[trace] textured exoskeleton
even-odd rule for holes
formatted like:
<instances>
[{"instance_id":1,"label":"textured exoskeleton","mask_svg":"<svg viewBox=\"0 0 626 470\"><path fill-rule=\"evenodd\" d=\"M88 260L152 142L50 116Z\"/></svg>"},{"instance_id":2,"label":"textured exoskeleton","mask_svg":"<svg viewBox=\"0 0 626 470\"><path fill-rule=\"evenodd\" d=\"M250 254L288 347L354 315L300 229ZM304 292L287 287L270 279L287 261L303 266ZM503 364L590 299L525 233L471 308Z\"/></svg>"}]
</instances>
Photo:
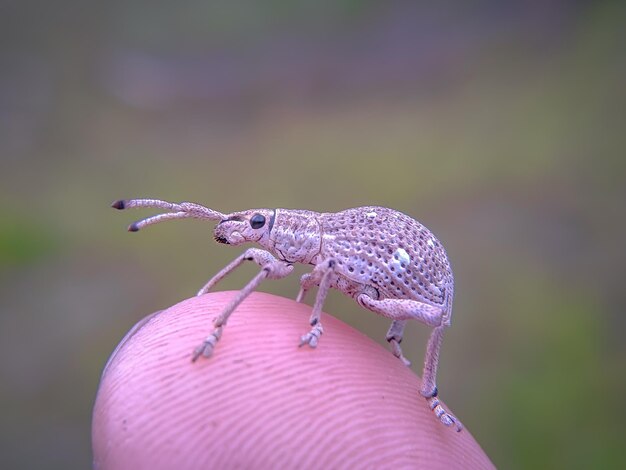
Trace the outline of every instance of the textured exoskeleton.
<instances>
[{"instance_id":1,"label":"textured exoskeleton","mask_svg":"<svg viewBox=\"0 0 626 470\"><path fill-rule=\"evenodd\" d=\"M117 200L112 206L117 209L152 207L168 211L130 224L129 231L136 231L143 227L168 219L195 218L219 221L214 230L215 240L231 246L253 241L265 249L250 248L214 276L197 294L202 295L238 266L247 260L256 262L262 269L239 293L214 322L215 329L193 353L194 362L200 356L210 357L229 316L236 308L265 278L278 279L292 273L294 263L314 265L312 272L302 276L297 301L302 301L310 287L319 286L310 320L311 330L302 336L300 344L316 347L323 332L320 316L324 301L330 288L334 288L352 297L363 307L393 320L386 337L395 355L408 366L400 347L406 320L416 319L433 328L427 345L420 393L443 424L455 426L458 431L463 428L458 419L444 409L437 397L436 376L439 355L444 329L450 325L454 288L453 274L444 247L426 227L403 213L383 207L359 207L335 213L321 213L305 210L271 209L256 209L224 214L191 202L174 203L152 199Z\"/></svg>"}]
</instances>

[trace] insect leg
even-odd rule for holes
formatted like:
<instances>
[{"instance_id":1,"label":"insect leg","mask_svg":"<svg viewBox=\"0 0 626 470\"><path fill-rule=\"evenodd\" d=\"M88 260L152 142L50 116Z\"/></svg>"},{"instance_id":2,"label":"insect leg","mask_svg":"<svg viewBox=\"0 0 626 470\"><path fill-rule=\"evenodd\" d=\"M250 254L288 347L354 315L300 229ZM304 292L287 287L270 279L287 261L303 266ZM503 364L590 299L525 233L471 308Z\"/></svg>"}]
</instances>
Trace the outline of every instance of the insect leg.
<instances>
[{"instance_id":1,"label":"insect leg","mask_svg":"<svg viewBox=\"0 0 626 470\"><path fill-rule=\"evenodd\" d=\"M393 321L386 335L386 339L391 345L393 354L403 362L407 366L411 365L410 361L403 355L402 350L400 344L402 342L404 329L406 324L406 320L393 320Z\"/></svg>"},{"instance_id":2,"label":"insect leg","mask_svg":"<svg viewBox=\"0 0 626 470\"><path fill-rule=\"evenodd\" d=\"M436 384L436 376L439 358L439 355L443 337L443 331L446 326L442 325L432 330L427 346L420 394L425 397L429 406L444 425L449 426L455 425L457 433L463 429L462 423L454 416L444 409L438 398L438 392Z\"/></svg>"},{"instance_id":3,"label":"insect leg","mask_svg":"<svg viewBox=\"0 0 626 470\"><path fill-rule=\"evenodd\" d=\"M279 279L286 276L292 272L294 266L281 261L273 257L270 253L260 249L250 248L214 276L200 291L197 295L202 295L228 274L245 261L250 260L262 266L261 270L231 301L220 315L215 319L214 324L215 330L193 351L192 361L197 360L201 355L205 357L210 357L216 344L220 338L224 328L230 315L243 300L254 291L265 278L274 279Z\"/></svg>"},{"instance_id":4,"label":"insect leg","mask_svg":"<svg viewBox=\"0 0 626 470\"><path fill-rule=\"evenodd\" d=\"M317 345L320 337L323 333L323 328L320 321L321 311L331 285L333 274L334 276L335 263L335 259L327 259L315 267L309 277L303 276L301 290L298 299L303 297L302 291L306 292L310 286L318 284L319 286L312 312L310 319L311 330L301 337L299 347L307 344L314 349Z\"/></svg>"},{"instance_id":5,"label":"insect leg","mask_svg":"<svg viewBox=\"0 0 626 470\"><path fill-rule=\"evenodd\" d=\"M293 267L283 262L278 260L271 254L267 251L255 248L249 248L242 254L236 258L230 263L216 274L198 291L197 296L198 296L208 293L215 285L243 263L246 261L253 261L257 264L262 267L268 264L279 266L284 266L289 271L282 276L275 278L271 277L269 278L276 279L286 276L292 271ZM281 273L279 269L275 268L276 272Z\"/></svg>"},{"instance_id":6,"label":"insect leg","mask_svg":"<svg viewBox=\"0 0 626 470\"><path fill-rule=\"evenodd\" d=\"M415 300L407 299L384 299L378 300L374 299L365 293L361 293L356 300L360 305L379 314L392 319L393 321L386 335L387 341L391 344L393 354L401 360L405 365L410 366L410 362L403 356L400 344L402 340L404 328L408 319L416 319L432 327L437 327L443 324L443 311L441 308L432 306Z\"/></svg>"},{"instance_id":7,"label":"insect leg","mask_svg":"<svg viewBox=\"0 0 626 470\"><path fill-rule=\"evenodd\" d=\"M442 308L436 307L412 299L388 299L376 300L365 294L360 294L356 299L361 306L394 320L388 334L392 333L396 320L404 321L411 318L416 319L434 328L429 339L425 356L420 394L426 399L429 406L444 425L448 426L455 425L458 431L462 431L462 425L458 419L444 409L437 397L436 376L439 359L439 355L443 337L443 330L448 326L447 316Z\"/></svg>"},{"instance_id":8,"label":"insect leg","mask_svg":"<svg viewBox=\"0 0 626 470\"><path fill-rule=\"evenodd\" d=\"M442 325L443 317L444 312L442 308L433 306L416 300L408 299L392 299L388 298L379 300L374 299L363 292L356 297L357 302L363 307L368 309L376 313L394 320L402 320L415 319L429 326L434 327Z\"/></svg>"},{"instance_id":9,"label":"insect leg","mask_svg":"<svg viewBox=\"0 0 626 470\"><path fill-rule=\"evenodd\" d=\"M311 287L318 285L321 280L321 276L314 276L313 273L307 273L302 275L300 281L300 290L296 298L296 302L303 302L304 298Z\"/></svg>"}]
</instances>

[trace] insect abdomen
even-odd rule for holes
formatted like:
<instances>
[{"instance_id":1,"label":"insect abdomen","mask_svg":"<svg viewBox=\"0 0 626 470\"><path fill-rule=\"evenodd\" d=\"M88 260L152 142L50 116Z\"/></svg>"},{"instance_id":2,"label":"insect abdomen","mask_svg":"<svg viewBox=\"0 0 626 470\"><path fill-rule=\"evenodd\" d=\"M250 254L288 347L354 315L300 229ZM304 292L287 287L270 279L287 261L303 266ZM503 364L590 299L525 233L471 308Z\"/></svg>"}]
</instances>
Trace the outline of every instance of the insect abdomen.
<instances>
[{"instance_id":1,"label":"insect abdomen","mask_svg":"<svg viewBox=\"0 0 626 470\"><path fill-rule=\"evenodd\" d=\"M383 207L362 207L331 214L322 214L323 250L325 255L334 257L338 264L337 271L353 281L375 287L382 297L419 299L435 305L444 305L446 301L446 288L452 281L452 275L447 257L441 244L426 227L403 213Z\"/></svg>"}]
</instances>

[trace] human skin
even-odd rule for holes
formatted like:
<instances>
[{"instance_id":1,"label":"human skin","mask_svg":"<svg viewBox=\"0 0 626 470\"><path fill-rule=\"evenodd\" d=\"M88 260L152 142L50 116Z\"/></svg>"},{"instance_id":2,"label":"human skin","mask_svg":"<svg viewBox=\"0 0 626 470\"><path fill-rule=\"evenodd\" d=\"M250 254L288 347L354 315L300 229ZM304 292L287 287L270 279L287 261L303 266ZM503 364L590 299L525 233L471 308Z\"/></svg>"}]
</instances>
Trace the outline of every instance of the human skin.
<instances>
[{"instance_id":1,"label":"human skin","mask_svg":"<svg viewBox=\"0 0 626 470\"><path fill-rule=\"evenodd\" d=\"M255 292L234 311L211 358L191 361L192 350L212 331L212 322L236 292L216 292L186 300L146 318L124 338L105 367L93 411L92 435L95 469L222 468L373 468L484 469L495 468L467 429L458 433L442 425L419 394L420 379L391 353L361 333L329 315L322 314L324 333L317 348L297 347L300 336L308 330L311 307L286 298Z\"/></svg>"}]
</instances>

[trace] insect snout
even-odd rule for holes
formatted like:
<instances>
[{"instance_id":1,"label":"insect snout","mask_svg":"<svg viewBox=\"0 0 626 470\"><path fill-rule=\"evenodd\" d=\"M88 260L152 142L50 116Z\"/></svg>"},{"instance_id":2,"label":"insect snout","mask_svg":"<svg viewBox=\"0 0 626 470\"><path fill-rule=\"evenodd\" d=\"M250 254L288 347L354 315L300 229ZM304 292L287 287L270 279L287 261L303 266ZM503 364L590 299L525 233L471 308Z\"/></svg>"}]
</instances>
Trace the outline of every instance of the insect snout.
<instances>
[{"instance_id":1,"label":"insect snout","mask_svg":"<svg viewBox=\"0 0 626 470\"><path fill-rule=\"evenodd\" d=\"M238 221L233 218L220 221L214 228L214 237L217 242L230 245L234 245L245 242L245 238L241 232L241 226L243 223L240 218Z\"/></svg>"},{"instance_id":2,"label":"insect snout","mask_svg":"<svg viewBox=\"0 0 626 470\"><path fill-rule=\"evenodd\" d=\"M215 235L214 236L214 240L219 243L224 244L230 244L227 239L221 236Z\"/></svg>"}]
</instances>

